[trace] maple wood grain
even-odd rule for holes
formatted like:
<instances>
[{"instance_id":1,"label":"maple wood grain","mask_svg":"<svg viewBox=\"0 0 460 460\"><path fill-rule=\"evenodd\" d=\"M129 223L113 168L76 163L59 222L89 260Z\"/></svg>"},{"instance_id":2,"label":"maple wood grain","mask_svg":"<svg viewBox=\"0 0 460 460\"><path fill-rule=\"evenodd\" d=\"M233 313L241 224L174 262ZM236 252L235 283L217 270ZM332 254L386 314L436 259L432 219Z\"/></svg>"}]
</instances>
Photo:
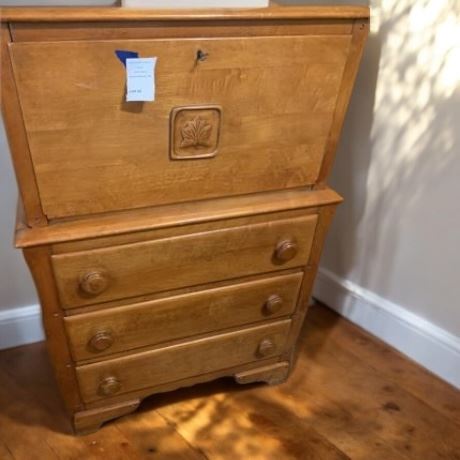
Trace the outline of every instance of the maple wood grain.
<instances>
[{"instance_id":1,"label":"maple wood grain","mask_svg":"<svg viewBox=\"0 0 460 460\"><path fill-rule=\"evenodd\" d=\"M50 219L85 215L206 199L311 186L317 181L326 148L351 41L352 35L307 35L291 37L249 37L239 38L57 42L39 43L13 43L11 47L12 60L40 196L45 215ZM124 103L126 71L114 54L117 49L136 50L141 57L156 56L156 97L153 103ZM209 137L200 141L200 125L196 125L195 135L184 144L186 125L201 119ZM184 109L194 107L192 118L183 120ZM208 54L206 61L200 62L195 58L200 50ZM206 107L219 106L220 115Z\"/></svg>"},{"instance_id":2,"label":"maple wood grain","mask_svg":"<svg viewBox=\"0 0 460 460\"><path fill-rule=\"evenodd\" d=\"M254 362L261 358L278 356L284 351L286 342L287 333L292 323L287 320L209 337L176 345L82 366L77 366L76 370L84 402L90 402L119 393L126 393L148 387L178 380L197 375L205 374L218 370ZM260 354L260 346L263 341L270 341L273 345L268 353ZM119 384L116 389L106 391L105 384L108 379L115 379Z\"/></svg>"},{"instance_id":3,"label":"maple wood grain","mask_svg":"<svg viewBox=\"0 0 460 460\"><path fill-rule=\"evenodd\" d=\"M273 7L255 10L147 11L116 8L2 8L2 106L21 196L16 231L16 245L23 248L40 296L50 360L75 430L81 434L97 430L104 422L135 410L143 398L229 375L241 383L282 383L295 368L295 352L327 230L340 197L326 183L367 34L369 9L358 7ZM239 420L249 417L243 432L268 448L259 458L289 458L307 452L314 458L347 458L348 453L365 454L366 449L348 449L349 432L331 442L305 421L285 413L290 400L266 409L264 417L244 412L245 405L257 412L259 403L243 397L234 404ZM121 458L141 458L147 437L127 423L124 428L110 423L100 436L91 434L103 444L99 451L74 439L49 437L41 426L28 432L33 438L19 447L18 430L6 430L9 436L0 436L0 455L22 457L36 445L37 458ZM125 69L114 53L116 49L136 50L143 56L157 56L157 99L152 103L125 103ZM177 414L166 411L153 413L149 421L158 431L156 438L173 458L208 458L203 449L218 457L221 453L200 437L195 450L186 425L176 432ZM25 381L26 371L15 361L9 364L24 387L12 393L22 414L31 394L40 396L44 407L31 410L30 425L40 425L56 389ZM254 446L237 446L241 458L256 458ZM1 402L7 417L20 418L10 400ZM392 446L379 445L374 458L396 452ZM0 387L10 387L10 379L0 369ZM222 441L222 451L237 459L233 447ZM57 432L66 419L57 418L52 425ZM335 424L322 423L327 434ZM6 421L0 410L0 432Z\"/></svg>"},{"instance_id":4,"label":"maple wood grain","mask_svg":"<svg viewBox=\"0 0 460 460\"><path fill-rule=\"evenodd\" d=\"M0 8L0 21L5 22L55 22L59 23L77 21L118 21L122 20L135 21L144 21L148 20L167 21L174 20L186 22L197 20L211 20L216 21L232 19L236 20L255 19L263 20L270 19L282 19L286 20L299 19L321 19L340 18L353 19L369 17L369 8L364 6L303 6L279 7L275 6L270 8L250 9L172 10L117 8L110 7L96 8L48 8L44 7L38 8L10 8L6 7Z\"/></svg>"},{"instance_id":5,"label":"maple wood grain","mask_svg":"<svg viewBox=\"0 0 460 460\"><path fill-rule=\"evenodd\" d=\"M66 254L52 255L52 261L57 285L63 308L69 308L138 295L151 293L254 274L273 272L283 269L304 266L308 261L315 232L317 217L313 215L294 219L274 221L232 228L223 228L208 232L186 234L180 236ZM92 295L82 292L80 284L82 277L88 272L104 271L108 279L105 291ZM284 240L295 241L298 246L298 251L285 261L276 257L277 245Z\"/></svg>"},{"instance_id":6,"label":"maple wood grain","mask_svg":"<svg viewBox=\"0 0 460 460\"><path fill-rule=\"evenodd\" d=\"M171 297L164 299L119 307L65 318L66 329L68 333L72 352L76 361L87 359L98 359L103 356L140 347L152 345L194 335L207 333L290 315L294 310L302 277L301 273L292 274L238 284ZM275 294L282 304L274 311L267 309L267 303ZM91 341L97 338L99 333L99 347L95 348Z\"/></svg>"}]
</instances>

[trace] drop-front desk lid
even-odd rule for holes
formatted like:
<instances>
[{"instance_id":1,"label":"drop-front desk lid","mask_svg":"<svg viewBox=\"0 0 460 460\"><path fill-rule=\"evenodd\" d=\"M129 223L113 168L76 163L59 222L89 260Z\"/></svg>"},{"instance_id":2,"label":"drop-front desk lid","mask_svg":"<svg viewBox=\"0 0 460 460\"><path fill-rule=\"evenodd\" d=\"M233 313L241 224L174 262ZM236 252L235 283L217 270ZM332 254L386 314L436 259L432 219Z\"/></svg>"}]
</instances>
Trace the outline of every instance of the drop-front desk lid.
<instances>
[{"instance_id":1,"label":"drop-front desk lid","mask_svg":"<svg viewBox=\"0 0 460 460\"><path fill-rule=\"evenodd\" d=\"M324 183L329 172L368 28L369 8L360 6L275 6L264 9L168 10L140 10L116 7L67 8L1 8L2 27L3 91L2 105L27 223L33 227L64 219L75 219L160 206L289 190L311 190ZM156 60L153 98L137 102L127 101L128 73L118 54L128 52L146 60Z\"/></svg>"}]
</instances>

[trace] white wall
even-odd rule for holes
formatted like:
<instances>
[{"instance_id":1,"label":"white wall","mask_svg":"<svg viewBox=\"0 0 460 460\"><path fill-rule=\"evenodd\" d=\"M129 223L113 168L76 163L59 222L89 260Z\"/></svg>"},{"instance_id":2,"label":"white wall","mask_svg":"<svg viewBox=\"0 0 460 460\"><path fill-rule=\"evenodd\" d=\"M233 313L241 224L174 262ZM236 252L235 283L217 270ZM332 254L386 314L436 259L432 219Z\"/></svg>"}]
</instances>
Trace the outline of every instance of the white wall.
<instances>
[{"instance_id":1,"label":"white wall","mask_svg":"<svg viewBox=\"0 0 460 460\"><path fill-rule=\"evenodd\" d=\"M331 183L347 200L339 209L328 238L315 293L318 297L343 314L454 384L460 387L460 279L457 265L460 258L460 125L460 3L456 0L371 0L372 18L371 33L346 122Z\"/></svg>"},{"instance_id":2,"label":"white wall","mask_svg":"<svg viewBox=\"0 0 460 460\"><path fill-rule=\"evenodd\" d=\"M371 33L346 122L331 183L346 199L339 209L327 242L315 294L334 308L453 383L460 386L460 285L457 264L460 259L460 158L460 96L458 64L460 60L460 2L452 0L371 0L372 16ZM30 304L36 301L30 279L19 253L11 249L15 188L2 136L0 213L2 217L0 225L0 309ZM287 0L283 3L316 3L306 0ZM336 0L332 3L350 3Z\"/></svg>"},{"instance_id":3,"label":"white wall","mask_svg":"<svg viewBox=\"0 0 460 460\"><path fill-rule=\"evenodd\" d=\"M2 120L0 119L0 233L0 311L12 307L30 305L36 303L36 297L30 276L20 252L14 249L13 244L13 237L15 220L17 196L17 191L16 184L10 160L9 151L4 131Z\"/></svg>"},{"instance_id":4,"label":"white wall","mask_svg":"<svg viewBox=\"0 0 460 460\"><path fill-rule=\"evenodd\" d=\"M460 85L460 1L391 0L383 2L374 1L372 32L351 106L331 182L346 199L335 220L323 260L323 266L337 274L405 307L455 334L460 336L460 279L456 264L460 257L460 192Z\"/></svg>"}]
</instances>

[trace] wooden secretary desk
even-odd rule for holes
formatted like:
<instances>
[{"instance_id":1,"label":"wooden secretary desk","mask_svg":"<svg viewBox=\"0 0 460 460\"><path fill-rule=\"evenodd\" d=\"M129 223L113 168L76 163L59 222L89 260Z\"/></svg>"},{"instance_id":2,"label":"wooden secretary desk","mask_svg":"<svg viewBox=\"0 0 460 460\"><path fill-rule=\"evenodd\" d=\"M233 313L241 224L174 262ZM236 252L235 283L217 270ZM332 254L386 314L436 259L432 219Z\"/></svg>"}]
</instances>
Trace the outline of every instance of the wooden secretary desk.
<instances>
[{"instance_id":1,"label":"wooden secretary desk","mask_svg":"<svg viewBox=\"0 0 460 460\"><path fill-rule=\"evenodd\" d=\"M286 379L293 363L293 351L305 313L327 228L340 198L326 183L368 30L369 9L362 7L273 7L255 10L164 11L111 8L5 8L1 10L1 54L2 108L21 197L16 233L16 245L23 249L41 300L49 354L61 392L77 433L95 431L103 422L135 410L141 400L148 395L229 375L241 383L264 381L273 385ZM126 68L115 52L123 50L141 58L156 57L154 102L126 102Z\"/></svg>"}]
</instances>

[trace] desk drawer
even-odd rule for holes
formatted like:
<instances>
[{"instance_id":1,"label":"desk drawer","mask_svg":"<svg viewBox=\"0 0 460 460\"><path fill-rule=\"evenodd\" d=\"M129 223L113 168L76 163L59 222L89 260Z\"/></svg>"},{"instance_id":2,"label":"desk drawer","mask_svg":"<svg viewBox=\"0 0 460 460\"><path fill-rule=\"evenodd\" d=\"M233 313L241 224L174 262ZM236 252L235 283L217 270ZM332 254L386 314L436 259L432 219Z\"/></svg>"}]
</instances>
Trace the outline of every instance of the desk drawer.
<instances>
[{"instance_id":1,"label":"desk drawer","mask_svg":"<svg viewBox=\"0 0 460 460\"><path fill-rule=\"evenodd\" d=\"M143 242L66 254L56 254L51 257L59 293L63 308L69 308L112 300L137 296L261 273L266 273L288 268L304 266L308 261L317 223L317 214L302 217L271 221L243 226L226 228Z\"/></svg>"},{"instance_id":2,"label":"desk drawer","mask_svg":"<svg viewBox=\"0 0 460 460\"><path fill-rule=\"evenodd\" d=\"M194 335L208 333L255 322L289 315L294 311L303 273L296 273L206 290L163 299L73 316L65 318L65 323L74 360L93 359L97 357Z\"/></svg>"},{"instance_id":3,"label":"desk drawer","mask_svg":"<svg viewBox=\"0 0 460 460\"><path fill-rule=\"evenodd\" d=\"M156 386L169 382L173 382L196 375L200 375L256 361L260 359L279 356L285 351L291 320L284 320L276 323L210 337L165 348L149 351L111 360L77 367L76 369L82 397L85 402L91 402L108 397Z\"/></svg>"},{"instance_id":4,"label":"desk drawer","mask_svg":"<svg viewBox=\"0 0 460 460\"><path fill-rule=\"evenodd\" d=\"M316 182L322 162L351 41L351 35L315 35L309 36L249 37L238 38L81 41L28 43L12 43L11 53L31 154L44 213L51 219L265 191L307 186ZM157 57L155 102L124 103L126 73L114 50L130 50L138 52L141 57Z\"/></svg>"}]
</instances>

